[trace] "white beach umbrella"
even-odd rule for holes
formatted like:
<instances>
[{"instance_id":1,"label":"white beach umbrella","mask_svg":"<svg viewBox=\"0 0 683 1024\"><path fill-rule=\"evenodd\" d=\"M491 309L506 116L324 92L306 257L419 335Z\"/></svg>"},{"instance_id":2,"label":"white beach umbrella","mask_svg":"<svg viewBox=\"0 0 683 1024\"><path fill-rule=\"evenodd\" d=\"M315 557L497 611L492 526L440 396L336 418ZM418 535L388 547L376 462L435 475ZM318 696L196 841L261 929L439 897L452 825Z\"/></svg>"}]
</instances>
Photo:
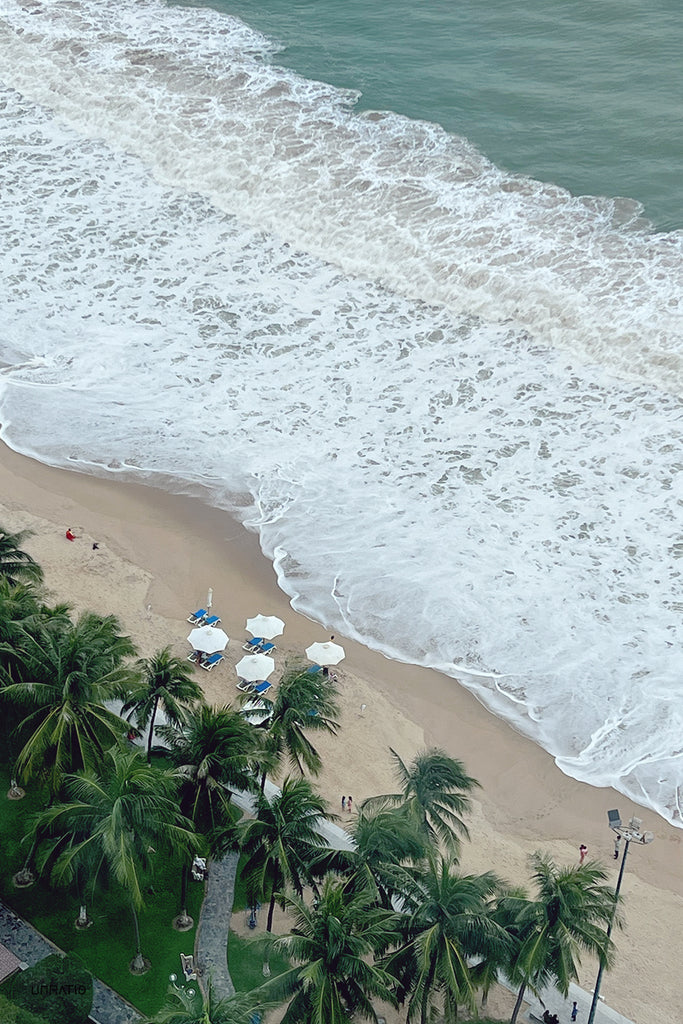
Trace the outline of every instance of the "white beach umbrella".
<instances>
[{"instance_id":1,"label":"white beach umbrella","mask_svg":"<svg viewBox=\"0 0 683 1024\"><path fill-rule=\"evenodd\" d=\"M309 660L322 666L335 665L339 663L345 656L345 652L342 646L331 641L325 642L316 642L307 648L305 653Z\"/></svg>"},{"instance_id":2,"label":"white beach umbrella","mask_svg":"<svg viewBox=\"0 0 683 1024\"><path fill-rule=\"evenodd\" d=\"M286 625L279 617L260 614L247 620L246 625L247 630L253 635L269 640L282 634Z\"/></svg>"},{"instance_id":3,"label":"white beach umbrella","mask_svg":"<svg viewBox=\"0 0 683 1024\"><path fill-rule=\"evenodd\" d=\"M209 626L201 626L193 629L190 633L187 638L193 649L208 654L212 654L224 650L229 641L229 637L222 629Z\"/></svg>"},{"instance_id":4,"label":"white beach umbrella","mask_svg":"<svg viewBox=\"0 0 683 1024\"><path fill-rule=\"evenodd\" d=\"M245 655L236 665L235 670L239 678L249 681L257 681L266 680L269 675L274 671L275 665L274 659L262 654Z\"/></svg>"}]
</instances>

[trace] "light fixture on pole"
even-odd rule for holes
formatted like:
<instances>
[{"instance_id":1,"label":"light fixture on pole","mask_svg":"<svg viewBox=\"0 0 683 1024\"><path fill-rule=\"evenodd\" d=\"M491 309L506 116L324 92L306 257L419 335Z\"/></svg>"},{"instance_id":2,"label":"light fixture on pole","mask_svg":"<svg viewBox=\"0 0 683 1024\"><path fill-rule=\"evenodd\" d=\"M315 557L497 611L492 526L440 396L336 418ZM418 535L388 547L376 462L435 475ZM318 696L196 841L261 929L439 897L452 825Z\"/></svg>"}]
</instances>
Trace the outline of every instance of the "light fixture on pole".
<instances>
[{"instance_id":1,"label":"light fixture on pole","mask_svg":"<svg viewBox=\"0 0 683 1024\"><path fill-rule=\"evenodd\" d=\"M654 833L647 831L642 831L642 820L636 817L632 817L627 825L622 824L618 810L609 810L608 815L608 825L616 833L617 841L624 840L624 848L615 891L615 900L606 935L609 942L612 930L629 847L632 841L640 845L646 845L652 842L654 838ZM604 966L601 961L599 968L587 1024L593 1024L598 1003Z\"/></svg>"}]
</instances>

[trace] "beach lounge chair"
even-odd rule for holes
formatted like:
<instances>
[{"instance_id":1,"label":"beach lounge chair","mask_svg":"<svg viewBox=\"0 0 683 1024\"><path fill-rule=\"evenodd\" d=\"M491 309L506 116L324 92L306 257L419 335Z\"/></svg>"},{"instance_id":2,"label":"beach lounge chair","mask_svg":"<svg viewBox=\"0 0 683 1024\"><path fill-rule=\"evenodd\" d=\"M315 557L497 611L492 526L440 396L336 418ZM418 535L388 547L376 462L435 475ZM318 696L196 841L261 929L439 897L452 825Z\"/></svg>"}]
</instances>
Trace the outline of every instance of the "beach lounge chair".
<instances>
[{"instance_id":1,"label":"beach lounge chair","mask_svg":"<svg viewBox=\"0 0 683 1024\"><path fill-rule=\"evenodd\" d=\"M207 615L207 610L200 608L196 612L189 615L187 621L195 625L202 623Z\"/></svg>"},{"instance_id":2,"label":"beach lounge chair","mask_svg":"<svg viewBox=\"0 0 683 1024\"><path fill-rule=\"evenodd\" d=\"M260 645L264 642L263 638L254 637L250 640L247 640L243 646L243 650L245 650L251 653L256 653L260 652Z\"/></svg>"},{"instance_id":3,"label":"beach lounge chair","mask_svg":"<svg viewBox=\"0 0 683 1024\"><path fill-rule=\"evenodd\" d=\"M270 654L275 651L276 645L270 642L262 641L258 649L257 653Z\"/></svg>"},{"instance_id":4,"label":"beach lounge chair","mask_svg":"<svg viewBox=\"0 0 683 1024\"><path fill-rule=\"evenodd\" d=\"M254 695L258 696L262 696L266 693L272 688L272 684L268 681L264 681L257 684L253 687L253 691Z\"/></svg>"},{"instance_id":5,"label":"beach lounge chair","mask_svg":"<svg viewBox=\"0 0 683 1024\"><path fill-rule=\"evenodd\" d=\"M181 953L180 956L182 972L185 981L196 980L197 976L194 965L194 959L193 955L186 955Z\"/></svg>"},{"instance_id":6,"label":"beach lounge chair","mask_svg":"<svg viewBox=\"0 0 683 1024\"><path fill-rule=\"evenodd\" d=\"M210 671L225 658L220 652L217 652L205 658L200 664L203 669Z\"/></svg>"},{"instance_id":7,"label":"beach lounge chair","mask_svg":"<svg viewBox=\"0 0 683 1024\"><path fill-rule=\"evenodd\" d=\"M243 679L239 679L237 685L237 689L243 692L247 693L252 691L254 687L254 682Z\"/></svg>"},{"instance_id":8,"label":"beach lounge chair","mask_svg":"<svg viewBox=\"0 0 683 1024\"><path fill-rule=\"evenodd\" d=\"M315 664L310 667L306 670L308 675L309 674L315 674L322 671L322 667L319 665Z\"/></svg>"},{"instance_id":9,"label":"beach lounge chair","mask_svg":"<svg viewBox=\"0 0 683 1024\"><path fill-rule=\"evenodd\" d=\"M204 619L201 626L211 626L215 627L221 622L221 618L216 615L211 615Z\"/></svg>"}]
</instances>

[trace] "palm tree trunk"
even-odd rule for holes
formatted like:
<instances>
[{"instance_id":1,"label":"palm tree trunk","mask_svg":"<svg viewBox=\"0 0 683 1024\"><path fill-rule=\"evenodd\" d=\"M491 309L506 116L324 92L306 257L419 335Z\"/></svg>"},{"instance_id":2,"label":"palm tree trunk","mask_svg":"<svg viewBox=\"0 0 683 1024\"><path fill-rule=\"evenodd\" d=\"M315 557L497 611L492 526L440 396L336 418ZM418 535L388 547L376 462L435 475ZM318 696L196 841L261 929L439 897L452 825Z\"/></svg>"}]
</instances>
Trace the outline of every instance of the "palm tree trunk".
<instances>
[{"instance_id":1,"label":"palm tree trunk","mask_svg":"<svg viewBox=\"0 0 683 1024\"><path fill-rule=\"evenodd\" d=\"M147 751L147 759L148 763L151 763L151 753L153 738L155 719L158 707L159 698L158 695L155 699L149 725L149 729Z\"/></svg>"},{"instance_id":2,"label":"palm tree trunk","mask_svg":"<svg viewBox=\"0 0 683 1024\"><path fill-rule=\"evenodd\" d=\"M526 987L526 980L521 984L511 1018L510 1024L516 1024L517 1017L522 1003Z\"/></svg>"},{"instance_id":3,"label":"palm tree trunk","mask_svg":"<svg viewBox=\"0 0 683 1024\"><path fill-rule=\"evenodd\" d=\"M273 890L270 901L268 914L267 921L266 931L270 933L272 930L274 913L275 903L275 890Z\"/></svg>"},{"instance_id":4,"label":"palm tree trunk","mask_svg":"<svg viewBox=\"0 0 683 1024\"><path fill-rule=\"evenodd\" d=\"M133 961L133 968L137 971L143 971L145 968L145 962L141 950L139 924L137 914L133 904L131 901L131 909L133 918L135 937L136 955Z\"/></svg>"},{"instance_id":5,"label":"palm tree trunk","mask_svg":"<svg viewBox=\"0 0 683 1024\"><path fill-rule=\"evenodd\" d=\"M266 771L263 771L261 777L260 790L262 794L264 793L266 780L267 774L266 776Z\"/></svg>"}]
</instances>

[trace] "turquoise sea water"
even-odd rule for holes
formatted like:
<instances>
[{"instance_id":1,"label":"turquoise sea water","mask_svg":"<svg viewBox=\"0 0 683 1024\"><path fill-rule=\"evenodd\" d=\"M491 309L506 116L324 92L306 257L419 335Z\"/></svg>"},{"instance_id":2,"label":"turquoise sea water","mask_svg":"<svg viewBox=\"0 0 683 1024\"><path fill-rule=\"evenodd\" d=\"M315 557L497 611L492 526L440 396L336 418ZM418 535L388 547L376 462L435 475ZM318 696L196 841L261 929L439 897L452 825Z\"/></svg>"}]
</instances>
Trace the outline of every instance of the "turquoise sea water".
<instances>
[{"instance_id":1,"label":"turquoise sea water","mask_svg":"<svg viewBox=\"0 0 683 1024\"><path fill-rule=\"evenodd\" d=\"M505 0L266 0L220 0L211 6L238 16L285 47L272 59L308 77L360 92L359 109L389 110L438 123L450 132L465 136L499 167L567 187L574 195L625 196L643 203L646 215L659 229L681 228L683 221L683 19L680 5L673 0L577 0L512 2Z\"/></svg>"}]
</instances>

